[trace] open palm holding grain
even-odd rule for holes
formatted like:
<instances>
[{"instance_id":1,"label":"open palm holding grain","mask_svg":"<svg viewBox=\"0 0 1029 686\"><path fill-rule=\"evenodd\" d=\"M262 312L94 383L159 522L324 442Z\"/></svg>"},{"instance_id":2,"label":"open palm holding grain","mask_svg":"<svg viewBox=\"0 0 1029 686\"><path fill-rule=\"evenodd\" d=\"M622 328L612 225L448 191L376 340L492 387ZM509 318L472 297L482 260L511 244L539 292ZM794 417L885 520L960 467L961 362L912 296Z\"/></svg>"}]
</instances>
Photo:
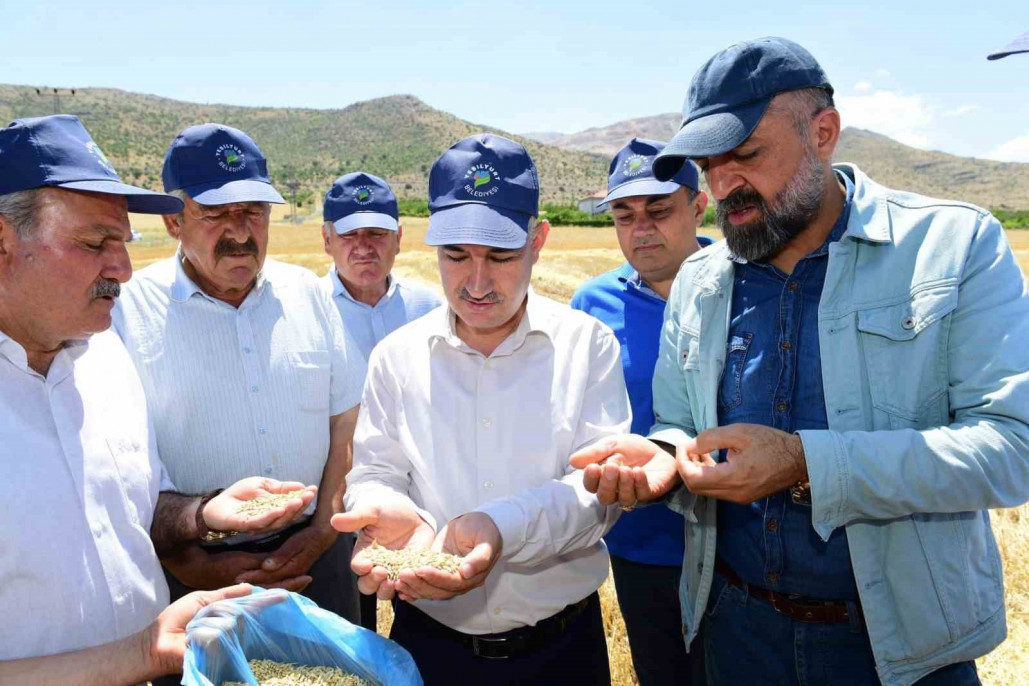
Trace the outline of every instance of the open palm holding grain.
<instances>
[{"instance_id":1,"label":"open palm holding grain","mask_svg":"<svg viewBox=\"0 0 1029 686\"><path fill-rule=\"evenodd\" d=\"M377 563L374 548L381 547L390 550L403 550L428 551L436 537L435 529L423 519L414 507L402 500L385 505L359 506L350 511L334 515L330 523L339 532L359 532L351 560L351 568L358 579L358 587L362 594L373 595L389 600L394 597L396 576L381 561Z\"/></svg>"},{"instance_id":2,"label":"open palm holding grain","mask_svg":"<svg viewBox=\"0 0 1029 686\"><path fill-rule=\"evenodd\" d=\"M317 490L317 486L306 486L299 482L286 482L260 477L251 477L237 481L206 503L203 509L203 519L212 531L260 533L281 529L288 525L314 500Z\"/></svg>"},{"instance_id":3,"label":"open palm holding grain","mask_svg":"<svg viewBox=\"0 0 1029 686\"><path fill-rule=\"evenodd\" d=\"M502 535L490 516L480 512L471 512L453 519L440 531L432 545L433 550L464 558L458 568L452 571L434 566L422 566L418 568L401 570L395 588L403 600L427 599L438 600L449 599L483 585L487 577L499 558L502 548Z\"/></svg>"}]
</instances>

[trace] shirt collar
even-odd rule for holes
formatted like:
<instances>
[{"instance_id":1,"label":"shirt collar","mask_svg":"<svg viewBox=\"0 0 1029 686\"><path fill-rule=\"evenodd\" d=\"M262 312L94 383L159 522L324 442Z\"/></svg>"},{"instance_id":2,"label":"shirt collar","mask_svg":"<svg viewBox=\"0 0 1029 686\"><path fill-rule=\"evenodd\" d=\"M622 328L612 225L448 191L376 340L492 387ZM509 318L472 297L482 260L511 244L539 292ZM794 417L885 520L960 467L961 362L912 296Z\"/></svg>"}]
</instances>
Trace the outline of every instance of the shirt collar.
<instances>
[{"instance_id":1,"label":"shirt collar","mask_svg":"<svg viewBox=\"0 0 1029 686\"><path fill-rule=\"evenodd\" d=\"M836 178L845 185L845 203L827 238L820 247L804 257L814 257L827 254L829 245L840 240L847 231L855 189L854 183L848 175L838 170L834 170ZM748 261L727 251L727 257L738 264L747 264Z\"/></svg>"},{"instance_id":2,"label":"shirt collar","mask_svg":"<svg viewBox=\"0 0 1029 686\"><path fill-rule=\"evenodd\" d=\"M189 277L184 268L184 255L180 244L174 256L175 264L175 277L170 290L171 298L177 302L185 302L195 294L199 294L204 297L213 301L217 300L206 293ZM266 283L265 273L266 269L262 268L257 276L255 285L247 295L248 299L252 293L260 294L263 290Z\"/></svg>"},{"instance_id":3,"label":"shirt collar","mask_svg":"<svg viewBox=\"0 0 1029 686\"><path fill-rule=\"evenodd\" d=\"M664 301L665 299L648 286L642 279L639 273L629 263L625 263L623 266L616 269L615 274L619 282L625 285L626 289L633 288L647 295Z\"/></svg>"},{"instance_id":4,"label":"shirt collar","mask_svg":"<svg viewBox=\"0 0 1029 686\"><path fill-rule=\"evenodd\" d=\"M333 288L333 297L342 297L356 304L367 305L356 300L345 287L334 264L330 264L329 269L329 274ZM378 307L390 301L396 293L398 286L398 281L391 274L387 276L387 289L385 294L374 307Z\"/></svg>"},{"instance_id":5,"label":"shirt collar","mask_svg":"<svg viewBox=\"0 0 1029 686\"><path fill-rule=\"evenodd\" d=\"M552 341L556 333L557 319L537 294L530 288L527 294L526 309L517 327L494 351L491 357L511 354L521 347L530 334L541 334ZM424 317L435 317L429 337L430 346L439 341L444 342L452 347L465 352L476 352L456 334L456 315L449 305L445 307L438 307Z\"/></svg>"},{"instance_id":6,"label":"shirt collar","mask_svg":"<svg viewBox=\"0 0 1029 686\"><path fill-rule=\"evenodd\" d=\"M36 372L28 367L27 352L23 346L5 333L0 330L0 356L5 358L18 369L35 374ZM88 348L89 340L69 340L63 345L62 349L54 359L56 364L61 355L66 354L72 362L82 356ZM51 365L51 370L55 369L55 363Z\"/></svg>"}]
</instances>

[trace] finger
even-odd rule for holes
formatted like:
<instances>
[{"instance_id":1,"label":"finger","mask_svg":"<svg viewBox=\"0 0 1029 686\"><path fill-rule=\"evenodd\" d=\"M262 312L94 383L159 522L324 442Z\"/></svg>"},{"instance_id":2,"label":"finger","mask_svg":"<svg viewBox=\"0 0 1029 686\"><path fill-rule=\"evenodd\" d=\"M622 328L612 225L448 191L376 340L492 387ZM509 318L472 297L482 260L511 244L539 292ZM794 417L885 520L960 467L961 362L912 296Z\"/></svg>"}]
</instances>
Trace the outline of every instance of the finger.
<instances>
[{"instance_id":1,"label":"finger","mask_svg":"<svg viewBox=\"0 0 1029 686\"><path fill-rule=\"evenodd\" d=\"M261 483L261 487L268 492L277 494L282 493L288 493L300 490L307 490L313 493L317 491L317 486L310 485L306 485L301 482L293 481L280 481L275 479L263 478Z\"/></svg>"},{"instance_id":2,"label":"finger","mask_svg":"<svg viewBox=\"0 0 1029 686\"><path fill-rule=\"evenodd\" d=\"M583 471L583 483L586 490L591 493L596 493L600 484L602 469L598 464L588 464Z\"/></svg>"},{"instance_id":3,"label":"finger","mask_svg":"<svg viewBox=\"0 0 1029 686\"><path fill-rule=\"evenodd\" d=\"M313 580L311 576L307 575L301 576L283 580L270 584L266 588L279 588L298 593L304 590Z\"/></svg>"},{"instance_id":4,"label":"finger","mask_svg":"<svg viewBox=\"0 0 1029 686\"><path fill-rule=\"evenodd\" d=\"M687 452L697 455L704 455L724 449L738 449L742 447L743 432L736 426L710 428L701 432L693 439L684 445Z\"/></svg>"},{"instance_id":5,"label":"finger","mask_svg":"<svg viewBox=\"0 0 1029 686\"><path fill-rule=\"evenodd\" d=\"M572 467L580 470L590 464L598 463L606 459L617 450L618 442L617 437L607 437L579 450L572 454L569 460Z\"/></svg>"},{"instance_id":6,"label":"finger","mask_svg":"<svg viewBox=\"0 0 1029 686\"><path fill-rule=\"evenodd\" d=\"M395 584L397 592L411 599L445 600L456 596L457 592L438 587L419 577L410 570L404 570ZM439 572L433 569L430 571Z\"/></svg>"},{"instance_id":7,"label":"finger","mask_svg":"<svg viewBox=\"0 0 1029 686\"><path fill-rule=\"evenodd\" d=\"M394 586L394 582L388 580L380 585L376 593L376 597L383 600L391 600L395 597L396 593Z\"/></svg>"},{"instance_id":8,"label":"finger","mask_svg":"<svg viewBox=\"0 0 1029 686\"><path fill-rule=\"evenodd\" d=\"M243 597L251 594L254 588L250 585L245 583L239 583L235 585L211 591L202 592L205 604L212 603L221 600Z\"/></svg>"},{"instance_id":9,"label":"finger","mask_svg":"<svg viewBox=\"0 0 1029 686\"><path fill-rule=\"evenodd\" d=\"M731 489L728 483L735 471L731 463L719 463L712 465L702 465L689 460L677 461L677 467L682 478L690 492L698 495L717 496Z\"/></svg>"},{"instance_id":10,"label":"finger","mask_svg":"<svg viewBox=\"0 0 1029 686\"><path fill-rule=\"evenodd\" d=\"M361 593L368 595L376 594L382 585L389 581L387 569L381 567L373 567L367 573L358 576L358 587Z\"/></svg>"},{"instance_id":11,"label":"finger","mask_svg":"<svg viewBox=\"0 0 1029 686\"><path fill-rule=\"evenodd\" d=\"M639 499L637 496L635 480L633 469L625 466L619 467L618 486L618 501L621 506L630 508L636 505Z\"/></svg>"},{"instance_id":12,"label":"finger","mask_svg":"<svg viewBox=\"0 0 1029 686\"><path fill-rule=\"evenodd\" d=\"M358 509L333 515L330 521L331 526L338 531L343 532L354 532L377 523L379 519L378 513L374 510L367 508L358 508Z\"/></svg>"},{"instance_id":13,"label":"finger","mask_svg":"<svg viewBox=\"0 0 1029 686\"><path fill-rule=\"evenodd\" d=\"M606 463L601 467L602 474L597 493L598 501L604 505L610 505L616 502L618 498L618 489L619 469L618 465Z\"/></svg>"}]
</instances>

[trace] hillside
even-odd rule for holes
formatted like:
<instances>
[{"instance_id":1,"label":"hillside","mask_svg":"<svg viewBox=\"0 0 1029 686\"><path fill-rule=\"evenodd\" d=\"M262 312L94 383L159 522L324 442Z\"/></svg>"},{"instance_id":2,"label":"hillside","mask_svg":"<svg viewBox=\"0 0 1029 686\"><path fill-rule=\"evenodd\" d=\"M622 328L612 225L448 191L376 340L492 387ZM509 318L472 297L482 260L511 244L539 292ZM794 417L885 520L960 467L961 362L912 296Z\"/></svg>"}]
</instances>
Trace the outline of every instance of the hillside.
<instances>
[{"instance_id":1,"label":"hillside","mask_svg":"<svg viewBox=\"0 0 1029 686\"><path fill-rule=\"evenodd\" d=\"M1029 164L998 162L912 148L880 134L852 127L843 130L835 156L837 162L853 162L878 182L889 187L913 191L935 197L965 200L985 207L1029 210ZM681 115L670 113L618 122L609 126L588 129L574 134L546 134L550 144L570 150L591 152L610 156L634 136L667 140L678 130Z\"/></svg>"},{"instance_id":2,"label":"hillside","mask_svg":"<svg viewBox=\"0 0 1029 686\"><path fill-rule=\"evenodd\" d=\"M238 107L226 105L196 104L117 90L84 88L61 100L61 111L77 114L126 180L159 190L160 172L165 151L176 133L191 124L213 121L243 129L256 140L269 160L269 171L283 193L287 179L297 179L302 189L321 196L335 177L359 169L387 178L401 197L426 198L428 169L437 156L458 139L479 131L497 132L526 144L540 171L542 195L547 202L570 201L594 191L604 183L607 160L594 154L560 149L469 122L432 108L413 96L399 95L362 102L337 110ZM53 98L38 95L33 87L0 85L0 120L5 124L15 118L53 113Z\"/></svg>"}]
</instances>

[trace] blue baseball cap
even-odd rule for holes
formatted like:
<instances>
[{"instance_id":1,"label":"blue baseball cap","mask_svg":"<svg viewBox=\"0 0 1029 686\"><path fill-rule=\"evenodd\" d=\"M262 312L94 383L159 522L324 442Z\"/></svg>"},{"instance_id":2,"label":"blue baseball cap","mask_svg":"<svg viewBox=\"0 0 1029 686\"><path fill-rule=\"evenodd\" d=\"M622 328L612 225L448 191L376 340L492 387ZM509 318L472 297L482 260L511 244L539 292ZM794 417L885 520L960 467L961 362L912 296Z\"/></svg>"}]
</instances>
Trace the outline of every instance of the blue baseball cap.
<instances>
[{"instance_id":1,"label":"blue baseball cap","mask_svg":"<svg viewBox=\"0 0 1029 686\"><path fill-rule=\"evenodd\" d=\"M91 137L77 117L70 115L52 115L43 117L19 119L0 129L0 195L45 187L54 187L125 196L129 212L152 214L173 214L182 211L183 203L177 198L123 183L113 166Z\"/></svg>"},{"instance_id":2,"label":"blue baseball cap","mask_svg":"<svg viewBox=\"0 0 1029 686\"><path fill-rule=\"evenodd\" d=\"M267 171L266 159L253 139L240 130L220 124L207 123L186 128L175 137L166 154L162 174L165 192L182 189L197 203L208 205L219 205L240 202L264 202L282 204L284 200L271 184Z\"/></svg>"},{"instance_id":3,"label":"blue baseball cap","mask_svg":"<svg viewBox=\"0 0 1029 686\"><path fill-rule=\"evenodd\" d=\"M1000 50L990 54L987 58L989 60L996 60L1013 54L1029 52L1029 30L1020 35L1013 41Z\"/></svg>"},{"instance_id":4,"label":"blue baseball cap","mask_svg":"<svg viewBox=\"0 0 1029 686\"><path fill-rule=\"evenodd\" d=\"M386 181L376 176L361 172L354 172L343 176L336 180L326 195L323 207L323 220L333 224L337 234L344 234L363 228L376 228L394 231L398 230L398 205L395 195Z\"/></svg>"},{"instance_id":5,"label":"blue baseball cap","mask_svg":"<svg viewBox=\"0 0 1029 686\"><path fill-rule=\"evenodd\" d=\"M828 78L812 55L800 45L784 38L768 37L733 45L710 58L693 77L683 107L683 122L679 131L654 162L655 177L664 180L673 177L686 159L722 154L740 145L748 138L763 116L771 100L777 95L785 92L810 88L822 88L833 94L833 89Z\"/></svg>"},{"instance_id":6,"label":"blue baseball cap","mask_svg":"<svg viewBox=\"0 0 1029 686\"><path fill-rule=\"evenodd\" d=\"M653 175L653 160L665 147L665 143L653 140L634 138L616 154L609 165L608 192L602 203L607 204L621 198L637 196L666 195L674 192L684 185L696 191L700 189L697 167L687 160L670 180L658 181Z\"/></svg>"},{"instance_id":7,"label":"blue baseball cap","mask_svg":"<svg viewBox=\"0 0 1029 686\"><path fill-rule=\"evenodd\" d=\"M525 246L530 220L539 213L539 187L537 170L530 156L522 145L498 135L481 133L460 140L438 158L431 168L429 177L430 219L425 241L428 246L475 244L504 249L516 249Z\"/></svg>"}]
</instances>

